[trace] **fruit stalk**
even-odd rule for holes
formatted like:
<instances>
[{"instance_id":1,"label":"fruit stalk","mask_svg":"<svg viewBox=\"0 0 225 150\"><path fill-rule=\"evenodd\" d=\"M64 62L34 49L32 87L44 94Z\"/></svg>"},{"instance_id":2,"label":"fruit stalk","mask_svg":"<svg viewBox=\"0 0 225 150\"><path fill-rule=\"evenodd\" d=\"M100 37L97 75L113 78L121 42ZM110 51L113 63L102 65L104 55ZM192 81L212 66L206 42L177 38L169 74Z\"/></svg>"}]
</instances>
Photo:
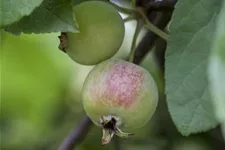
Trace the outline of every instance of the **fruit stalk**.
<instances>
[{"instance_id":1,"label":"fruit stalk","mask_svg":"<svg viewBox=\"0 0 225 150\"><path fill-rule=\"evenodd\" d=\"M139 11L145 22L145 24L146 28L147 28L154 33L166 41L168 41L168 34L163 31L149 21L147 16L145 15L144 10L140 8Z\"/></svg>"},{"instance_id":2,"label":"fruit stalk","mask_svg":"<svg viewBox=\"0 0 225 150\"><path fill-rule=\"evenodd\" d=\"M136 28L134 33L132 42L131 49L129 56L129 61L132 62L133 62L135 50L137 39L140 32L142 28L143 23L142 22L141 20L137 20Z\"/></svg>"}]
</instances>

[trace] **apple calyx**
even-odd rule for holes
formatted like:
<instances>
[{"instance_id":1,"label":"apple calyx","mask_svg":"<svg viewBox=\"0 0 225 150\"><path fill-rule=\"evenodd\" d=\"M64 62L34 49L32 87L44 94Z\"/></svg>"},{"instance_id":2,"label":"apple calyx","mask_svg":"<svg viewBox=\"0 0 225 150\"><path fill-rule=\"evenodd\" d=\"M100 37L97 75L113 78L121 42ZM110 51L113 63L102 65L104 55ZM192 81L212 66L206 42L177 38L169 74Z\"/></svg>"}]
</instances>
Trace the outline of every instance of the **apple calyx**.
<instances>
[{"instance_id":1,"label":"apple calyx","mask_svg":"<svg viewBox=\"0 0 225 150\"><path fill-rule=\"evenodd\" d=\"M67 46L68 48L67 44L68 45L67 43L68 39L67 38L67 34L65 32L61 32L61 35L59 36L58 37L60 41L60 43L58 47L58 48L64 52L66 52Z\"/></svg>"},{"instance_id":2,"label":"apple calyx","mask_svg":"<svg viewBox=\"0 0 225 150\"><path fill-rule=\"evenodd\" d=\"M106 115L108 116L102 116L100 119L100 125L102 128L103 133L102 140L102 145L104 145L108 144L111 140L113 138L114 134L122 138L127 138L135 134L133 133L128 133L122 132L119 128L119 127L122 123L120 118L116 116L110 115Z\"/></svg>"}]
</instances>

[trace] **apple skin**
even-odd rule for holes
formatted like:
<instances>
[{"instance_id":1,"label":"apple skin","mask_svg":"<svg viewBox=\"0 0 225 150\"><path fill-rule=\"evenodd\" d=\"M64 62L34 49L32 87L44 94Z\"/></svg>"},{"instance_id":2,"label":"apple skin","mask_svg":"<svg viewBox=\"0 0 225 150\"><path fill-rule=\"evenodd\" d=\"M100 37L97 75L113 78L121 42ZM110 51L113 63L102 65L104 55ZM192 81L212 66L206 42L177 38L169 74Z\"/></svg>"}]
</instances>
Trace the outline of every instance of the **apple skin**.
<instances>
[{"instance_id":1,"label":"apple skin","mask_svg":"<svg viewBox=\"0 0 225 150\"><path fill-rule=\"evenodd\" d=\"M151 118L155 111L158 103L158 90L155 82L150 73L143 68L139 66L132 63L126 61L112 58L112 59L106 60L97 65L91 70L86 79L83 88L82 95L83 99L82 99L84 109L90 118L96 125L100 126L99 122L99 118L102 116L112 115L120 118L122 123L120 129L127 131L143 127Z\"/></svg>"},{"instance_id":2,"label":"apple skin","mask_svg":"<svg viewBox=\"0 0 225 150\"><path fill-rule=\"evenodd\" d=\"M67 37L67 47L65 50L70 57L76 62L85 65L95 65L104 60L111 58L119 49L124 39L125 29L123 20L118 12L114 7L110 5L105 2L97 1L87 1L89 2L84 2L74 7L74 13L76 21L79 27L80 32L76 33L68 32L66 33Z\"/></svg>"}]
</instances>

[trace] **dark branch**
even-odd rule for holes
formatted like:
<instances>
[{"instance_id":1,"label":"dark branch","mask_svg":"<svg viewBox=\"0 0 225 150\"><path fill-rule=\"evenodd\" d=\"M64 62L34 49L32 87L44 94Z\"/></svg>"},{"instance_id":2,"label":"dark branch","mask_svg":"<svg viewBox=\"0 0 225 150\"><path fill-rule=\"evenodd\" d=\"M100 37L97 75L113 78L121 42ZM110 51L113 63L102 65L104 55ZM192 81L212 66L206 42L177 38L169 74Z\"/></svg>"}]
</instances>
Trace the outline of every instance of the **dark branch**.
<instances>
[{"instance_id":1,"label":"dark branch","mask_svg":"<svg viewBox=\"0 0 225 150\"><path fill-rule=\"evenodd\" d=\"M72 132L62 143L58 149L59 150L72 150L73 148L74 147L84 140L84 139L88 133L90 128L92 125L92 123L90 119L88 118L90 117L85 116L81 122Z\"/></svg>"},{"instance_id":2,"label":"dark branch","mask_svg":"<svg viewBox=\"0 0 225 150\"><path fill-rule=\"evenodd\" d=\"M175 5L177 1L178 0L160 0L162 1L158 0L159 1L155 0L152 0L154 1L150 1L147 5L146 8L149 12L152 11L171 11L169 12L173 11Z\"/></svg>"},{"instance_id":3,"label":"dark branch","mask_svg":"<svg viewBox=\"0 0 225 150\"><path fill-rule=\"evenodd\" d=\"M154 10L159 11L166 11L173 10L175 5L176 4L178 0L136 0L136 6L139 6L145 8L145 9L150 11Z\"/></svg>"},{"instance_id":4,"label":"dark branch","mask_svg":"<svg viewBox=\"0 0 225 150\"><path fill-rule=\"evenodd\" d=\"M146 54L151 50L155 43L155 42L158 37L157 35L150 31L148 31L142 40L137 47L135 51L134 59L134 63L139 64L143 59ZM170 20L171 18L171 13L157 13L157 14L153 22L154 25L161 29L164 29ZM149 20L153 20L152 18Z\"/></svg>"}]
</instances>

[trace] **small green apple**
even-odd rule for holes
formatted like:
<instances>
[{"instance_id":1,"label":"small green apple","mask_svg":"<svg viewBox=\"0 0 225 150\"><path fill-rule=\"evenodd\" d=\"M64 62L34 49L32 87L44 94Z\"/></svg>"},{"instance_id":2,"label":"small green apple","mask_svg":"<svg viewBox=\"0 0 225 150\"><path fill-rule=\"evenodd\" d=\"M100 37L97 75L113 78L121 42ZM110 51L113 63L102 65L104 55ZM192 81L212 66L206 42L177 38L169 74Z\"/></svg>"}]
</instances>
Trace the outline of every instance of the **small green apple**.
<instances>
[{"instance_id":1,"label":"small green apple","mask_svg":"<svg viewBox=\"0 0 225 150\"><path fill-rule=\"evenodd\" d=\"M75 6L74 9L74 13L80 32L76 33L69 32L63 33L59 36L60 42L59 48L64 51L76 62L85 65L93 65L97 64L102 61L110 58L118 51L123 41L124 37L125 29L123 20L117 10L112 6L105 2L97 1L87 1L89 2L84 2Z\"/></svg>"}]
</instances>

